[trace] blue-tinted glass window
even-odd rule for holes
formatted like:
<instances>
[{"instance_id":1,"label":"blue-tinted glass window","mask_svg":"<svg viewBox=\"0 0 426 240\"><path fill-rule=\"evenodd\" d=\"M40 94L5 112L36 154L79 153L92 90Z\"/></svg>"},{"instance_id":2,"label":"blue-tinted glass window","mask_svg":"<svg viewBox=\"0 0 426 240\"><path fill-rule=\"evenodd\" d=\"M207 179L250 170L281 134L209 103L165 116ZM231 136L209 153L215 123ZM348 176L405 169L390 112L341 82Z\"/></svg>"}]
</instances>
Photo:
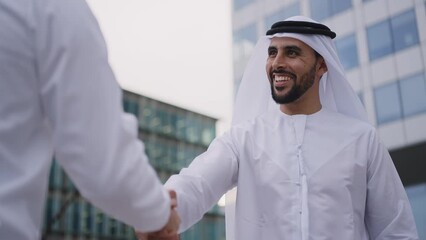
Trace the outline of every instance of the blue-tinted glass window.
<instances>
[{"instance_id":1,"label":"blue-tinted glass window","mask_svg":"<svg viewBox=\"0 0 426 240\"><path fill-rule=\"evenodd\" d=\"M422 73L400 81L401 94L403 111L404 116L408 116L423 112L426 112L426 83L424 74Z\"/></svg>"},{"instance_id":2,"label":"blue-tinted glass window","mask_svg":"<svg viewBox=\"0 0 426 240\"><path fill-rule=\"evenodd\" d=\"M352 6L352 1L350 0L330 0L330 5L332 8L332 14L334 15L344 11L351 8Z\"/></svg>"},{"instance_id":3,"label":"blue-tinted glass window","mask_svg":"<svg viewBox=\"0 0 426 240\"><path fill-rule=\"evenodd\" d=\"M402 118L402 114L398 84L395 82L375 89L374 91L376 110L376 116L378 124L380 124L388 122Z\"/></svg>"},{"instance_id":4,"label":"blue-tinted glass window","mask_svg":"<svg viewBox=\"0 0 426 240\"><path fill-rule=\"evenodd\" d=\"M419 38L417 28L416 18L414 10L409 10L411 11L406 12L391 19L392 33L394 44L394 50L397 51L408 47L416 44L419 42Z\"/></svg>"},{"instance_id":5,"label":"blue-tinted glass window","mask_svg":"<svg viewBox=\"0 0 426 240\"><path fill-rule=\"evenodd\" d=\"M151 102L144 102L144 103L139 105L139 113L140 111L139 120L139 125L140 127L145 129L150 127L150 123L152 120L154 116L153 106L152 106Z\"/></svg>"},{"instance_id":6,"label":"blue-tinted glass window","mask_svg":"<svg viewBox=\"0 0 426 240\"><path fill-rule=\"evenodd\" d=\"M182 113L177 113L176 118L176 126L175 126L177 138L181 140L185 139L185 135L186 121L185 115Z\"/></svg>"},{"instance_id":7,"label":"blue-tinted glass window","mask_svg":"<svg viewBox=\"0 0 426 240\"><path fill-rule=\"evenodd\" d=\"M367 28L367 36L369 52L369 56L370 60L373 60L389 54L393 52L392 41L392 37L390 28L390 24L388 20L386 20Z\"/></svg>"},{"instance_id":8,"label":"blue-tinted glass window","mask_svg":"<svg viewBox=\"0 0 426 240\"><path fill-rule=\"evenodd\" d=\"M310 9L311 17L315 20L322 20L332 15L331 10L331 8L329 0L310 0Z\"/></svg>"},{"instance_id":9,"label":"blue-tinted glass window","mask_svg":"<svg viewBox=\"0 0 426 240\"><path fill-rule=\"evenodd\" d=\"M336 46L338 53L339 57L344 68L347 70L357 66L359 65L357 47L355 35L354 34L349 36L336 40Z\"/></svg>"},{"instance_id":10,"label":"blue-tinted glass window","mask_svg":"<svg viewBox=\"0 0 426 240\"><path fill-rule=\"evenodd\" d=\"M53 198L54 196L49 194L47 197L47 202L46 206L44 224L44 228L48 228L48 227L52 228L52 223L54 222L53 220L56 213L54 207L54 202Z\"/></svg>"},{"instance_id":11,"label":"blue-tinted glass window","mask_svg":"<svg viewBox=\"0 0 426 240\"><path fill-rule=\"evenodd\" d=\"M131 113L135 115L136 117L138 116L139 108L138 104L135 100L129 99L124 99L123 102L123 108L125 112Z\"/></svg>"},{"instance_id":12,"label":"blue-tinted glass window","mask_svg":"<svg viewBox=\"0 0 426 240\"><path fill-rule=\"evenodd\" d=\"M297 2L293 4L285 7L282 9L270 15L265 18L265 29L270 29L271 26L276 22L285 20L287 18L292 17L290 16L300 15L300 4L301 3Z\"/></svg>"},{"instance_id":13,"label":"blue-tinted glass window","mask_svg":"<svg viewBox=\"0 0 426 240\"><path fill-rule=\"evenodd\" d=\"M419 43L419 39L416 20L414 9L379 23L372 26L367 29L367 34L370 60L374 60L389 54L406 48Z\"/></svg>"},{"instance_id":14,"label":"blue-tinted glass window","mask_svg":"<svg viewBox=\"0 0 426 240\"><path fill-rule=\"evenodd\" d=\"M235 11L241 9L246 6L249 5L249 4L254 2L254 0L234 0L233 3L233 10Z\"/></svg>"},{"instance_id":15,"label":"blue-tinted glass window","mask_svg":"<svg viewBox=\"0 0 426 240\"><path fill-rule=\"evenodd\" d=\"M350 0L310 0L310 7L311 17L316 20L322 20L328 17L335 15L352 7L352 1Z\"/></svg>"},{"instance_id":16,"label":"blue-tinted glass window","mask_svg":"<svg viewBox=\"0 0 426 240\"><path fill-rule=\"evenodd\" d=\"M257 29L255 24L250 25L246 27L234 32L233 45L234 74L240 78L246 66L248 60L257 41Z\"/></svg>"},{"instance_id":17,"label":"blue-tinted glass window","mask_svg":"<svg viewBox=\"0 0 426 240\"><path fill-rule=\"evenodd\" d=\"M107 236L109 236L110 229L111 223L111 219L106 215L103 216L103 221L104 223L102 231L102 235Z\"/></svg>"},{"instance_id":18,"label":"blue-tinted glass window","mask_svg":"<svg viewBox=\"0 0 426 240\"><path fill-rule=\"evenodd\" d=\"M81 228L80 221L80 203L76 201L72 203L74 205L73 210L73 224L72 222L73 228L73 232L77 234L80 233Z\"/></svg>"},{"instance_id":19,"label":"blue-tinted glass window","mask_svg":"<svg viewBox=\"0 0 426 240\"><path fill-rule=\"evenodd\" d=\"M125 235L125 227L123 223L119 222L117 222L117 227L116 225L117 231L117 232L116 236L120 237L124 237Z\"/></svg>"},{"instance_id":20,"label":"blue-tinted glass window","mask_svg":"<svg viewBox=\"0 0 426 240\"><path fill-rule=\"evenodd\" d=\"M90 231L92 228L92 220L91 205L86 202L85 201L83 207L84 205L83 211L79 214L82 214L84 221L82 221L83 226L82 227L83 232L87 234L91 232Z\"/></svg>"},{"instance_id":21,"label":"blue-tinted glass window","mask_svg":"<svg viewBox=\"0 0 426 240\"><path fill-rule=\"evenodd\" d=\"M256 24L253 24L234 32L234 44L239 44L242 42L249 42L253 44L255 44L257 40Z\"/></svg>"},{"instance_id":22,"label":"blue-tinted glass window","mask_svg":"<svg viewBox=\"0 0 426 240\"><path fill-rule=\"evenodd\" d=\"M413 212L414 217L418 231L419 239L426 239L426 228L423 226L426 226L426 203L425 205L426 199L426 183L422 183L417 185L406 187L407 196L408 196Z\"/></svg>"},{"instance_id":23,"label":"blue-tinted glass window","mask_svg":"<svg viewBox=\"0 0 426 240\"><path fill-rule=\"evenodd\" d=\"M96 217L95 223L96 227L95 227L97 235L99 235L103 232L104 224L103 220L104 216L103 218L103 213L99 211L96 212L96 216L95 219Z\"/></svg>"}]
</instances>

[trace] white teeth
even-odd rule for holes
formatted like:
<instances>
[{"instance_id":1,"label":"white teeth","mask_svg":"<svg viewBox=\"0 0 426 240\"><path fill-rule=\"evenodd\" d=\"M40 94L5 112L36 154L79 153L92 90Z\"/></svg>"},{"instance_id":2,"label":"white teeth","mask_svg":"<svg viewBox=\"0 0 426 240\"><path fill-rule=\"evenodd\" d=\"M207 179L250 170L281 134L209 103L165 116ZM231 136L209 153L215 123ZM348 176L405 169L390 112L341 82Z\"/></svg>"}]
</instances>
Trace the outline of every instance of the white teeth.
<instances>
[{"instance_id":1,"label":"white teeth","mask_svg":"<svg viewBox=\"0 0 426 240\"><path fill-rule=\"evenodd\" d=\"M287 81L291 80L291 78L287 76L275 76L274 80L277 82Z\"/></svg>"}]
</instances>

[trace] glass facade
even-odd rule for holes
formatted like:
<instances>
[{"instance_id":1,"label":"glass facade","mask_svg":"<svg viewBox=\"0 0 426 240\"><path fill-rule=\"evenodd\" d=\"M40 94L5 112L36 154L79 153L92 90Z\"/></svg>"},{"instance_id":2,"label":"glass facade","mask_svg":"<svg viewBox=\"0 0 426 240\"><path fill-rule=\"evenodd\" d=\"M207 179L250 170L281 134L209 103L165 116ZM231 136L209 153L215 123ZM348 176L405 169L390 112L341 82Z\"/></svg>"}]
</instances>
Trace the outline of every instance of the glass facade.
<instances>
[{"instance_id":1,"label":"glass facade","mask_svg":"<svg viewBox=\"0 0 426 240\"><path fill-rule=\"evenodd\" d=\"M256 24L251 24L233 33L233 54L234 76L234 92L236 93L245 67L254 48L257 41L257 33Z\"/></svg>"},{"instance_id":2,"label":"glass facade","mask_svg":"<svg viewBox=\"0 0 426 240\"><path fill-rule=\"evenodd\" d=\"M413 115L421 113L426 112L426 79L424 74L417 74L417 75L410 77L400 81L401 92L403 115L407 117Z\"/></svg>"},{"instance_id":3,"label":"glass facade","mask_svg":"<svg viewBox=\"0 0 426 240\"><path fill-rule=\"evenodd\" d=\"M338 54L340 59L343 66L346 70L349 70L359 65L358 55L358 51L357 47L355 34L354 34L338 39L335 42Z\"/></svg>"},{"instance_id":4,"label":"glass facade","mask_svg":"<svg viewBox=\"0 0 426 240\"><path fill-rule=\"evenodd\" d=\"M203 239L220 240L225 240L225 220L222 215L216 215L211 213L211 214L203 218L200 222L196 223L193 227L181 234L181 239L190 240L199 240Z\"/></svg>"},{"instance_id":5,"label":"glass facade","mask_svg":"<svg viewBox=\"0 0 426 240\"><path fill-rule=\"evenodd\" d=\"M239 10L252 3L256 1L254 0L234 0L233 3L233 7L234 11L237 10Z\"/></svg>"},{"instance_id":6,"label":"glass facade","mask_svg":"<svg viewBox=\"0 0 426 240\"><path fill-rule=\"evenodd\" d=\"M193 158L205 151L215 136L215 130L216 119L189 111L158 101L126 91L124 92L123 107L125 111L134 114L139 120L139 135L145 145L145 150L152 165L163 182L189 164ZM108 216L82 198L66 174L54 160L50 169L49 190L45 208L43 234L44 239L136 239L132 228ZM202 221L181 235L181 240L204 239L208 240L225 239L225 227L223 211L218 206L214 206L205 216Z\"/></svg>"},{"instance_id":7,"label":"glass facade","mask_svg":"<svg viewBox=\"0 0 426 240\"><path fill-rule=\"evenodd\" d=\"M378 124L381 124L401 119L403 117L409 117L417 114L426 112L426 79L424 73L420 73L390 84L378 87L374 91L376 110L376 116Z\"/></svg>"},{"instance_id":8,"label":"glass facade","mask_svg":"<svg viewBox=\"0 0 426 240\"><path fill-rule=\"evenodd\" d=\"M411 206L413 210L413 214L416 222L416 226L418 231L419 237L419 239L426 239L426 183L420 183L422 184L418 184L411 186L406 187L406 191L410 201Z\"/></svg>"},{"instance_id":9,"label":"glass facade","mask_svg":"<svg viewBox=\"0 0 426 240\"><path fill-rule=\"evenodd\" d=\"M392 53L392 37L391 32L390 25L389 21L385 21L379 23L372 26L367 29L367 34L369 51L369 55L370 61Z\"/></svg>"},{"instance_id":10,"label":"glass facade","mask_svg":"<svg viewBox=\"0 0 426 240\"><path fill-rule=\"evenodd\" d=\"M257 41L257 33L256 24L251 24L235 32L234 31L233 37L234 59L234 64L239 64L239 62L245 59L249 56Z\"/></svg>"},{"instance_id":11,"label":"glass facade","mask_svg":"<svg viewBox=\"0 0 426 240\"><path fill-rule=\"evenodd\" d=\"M410 10L408 11L386 20L373 25L367 28L367 36L370 60L374 60L417 44L419 43L419 38L416 19L414 10Z\"/></svg>"},{"instance_id":12,"label":"glass facade","mask_svg":"<svg viewBox=\"0 0 426 240\"><path fill-rule=\"evenodd\" d=\"M281 21L289 17L297 15L300 15L300 2L297 2L291 5L287 6L265 17L265 29L270 29L271 26L276 22Z\"/></svg>"},{"instance_id":13,"label":"glass facade","mask_svg":"<svg viewBox=\"0 0 426 240\"><path fill-rule=\"evenodd\" d=\"M402 118L402 112L400 98L398 83L396 82L389 84L380 87L374 90L375 101L376 109L376 116L378 124L383 124L395 120Z\"/></svg>"},{"instance_id":14,"label":"glass facade","mask_svg":"<svg viewBox=\"0 0 426 240\"><path fill-rule=\"evenodd\" d=\"M49 183L49 192L47 198L45 210L43 232L43 239L131 239L135 239L133 229L125 224L115 220L104 214L81 197L65 173L54 160L51 167L51 173ZM55 178L56 175L60 175L61 182L56 181L60 178Z\"/></svg>"},{"instance_id":15,"label":"glass facade","mask_svg":"<svg viewBox=\"0 0 426 240\"><path fill-rule=\"evenodd\" d=\"M352 1L350 0L310 0L310 11L311 17L315 20L319 21L335 15L346 10L351 9L352 5Z\"/></svg>"}]
</instances>

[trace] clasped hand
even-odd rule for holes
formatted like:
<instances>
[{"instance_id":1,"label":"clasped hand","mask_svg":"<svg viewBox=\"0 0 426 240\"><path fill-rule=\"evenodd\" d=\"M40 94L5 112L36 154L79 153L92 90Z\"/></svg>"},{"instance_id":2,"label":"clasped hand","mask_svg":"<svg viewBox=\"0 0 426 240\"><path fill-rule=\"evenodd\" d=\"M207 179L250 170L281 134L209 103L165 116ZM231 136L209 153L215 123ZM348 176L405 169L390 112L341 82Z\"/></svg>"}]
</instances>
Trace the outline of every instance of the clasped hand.
<instances>
[{"instance_id":1,"label":"clasped hand","mask_svg":"<svg viewBox=\"0 0 426 240\"><path fill-rule=\"evenodd\" d=\"M180 219L176 210L177 204L177 199L176 192L172 190L169 190L169 194L171 201L171 213L168 221L166 225L160 230L156 232L147 233L143 233L136 231L136 235L138 240L179 240L179 238L178 231L180 223Z\"/></svg>"}]
</instances>

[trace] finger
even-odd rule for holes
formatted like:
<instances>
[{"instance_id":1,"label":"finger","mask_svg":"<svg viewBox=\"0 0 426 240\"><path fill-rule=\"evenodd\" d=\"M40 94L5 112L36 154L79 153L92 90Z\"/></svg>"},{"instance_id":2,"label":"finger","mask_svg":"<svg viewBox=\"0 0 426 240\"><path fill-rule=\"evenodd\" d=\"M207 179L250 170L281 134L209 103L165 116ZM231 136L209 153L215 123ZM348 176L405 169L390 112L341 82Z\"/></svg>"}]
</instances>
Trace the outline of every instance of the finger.
<instances>
[{"instance_id":1,"label":"finger","mask_svg":"<svg viewBox=\"0 0 426 240\"><path fill-rule=\"evenodd\" d=\"M172 208L178 207L177 206L177 193L173 190L169 190L169 195L171 199L171 204Z\"/></svg>"}]
</instances>

